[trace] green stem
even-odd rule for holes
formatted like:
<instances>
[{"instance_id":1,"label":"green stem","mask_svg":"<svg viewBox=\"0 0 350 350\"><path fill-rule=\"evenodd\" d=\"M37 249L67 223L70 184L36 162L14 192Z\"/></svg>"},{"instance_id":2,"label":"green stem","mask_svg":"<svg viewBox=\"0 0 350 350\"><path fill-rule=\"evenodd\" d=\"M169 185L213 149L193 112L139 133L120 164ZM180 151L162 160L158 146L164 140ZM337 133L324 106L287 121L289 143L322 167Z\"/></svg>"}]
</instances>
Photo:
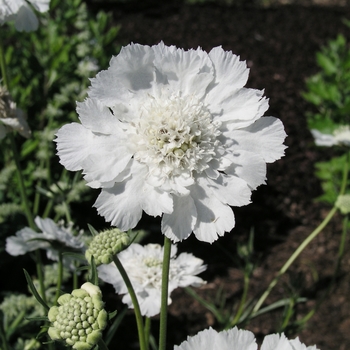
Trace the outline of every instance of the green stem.
<instances>
[{"instance_id":1,"label":"green stem","mask_svg":"<svg viewBox=\"0 0 350 350\"><path fill-rule=\"evenodd\" d=\"M9 91L9 87L7 74L5 58L4 54L2 38L0 32L0 64L3 83L3 84Z\"/></svg>"},{"instance_id":2,"label":"green stem","mask_svg":"<svg viewBox=\"0 0 350 350\"><path fill-rule=\"evenodd\" d=\"M241 299L238 310L233 320L230 324L228 328L231 328L235 326L239 321L242 314L244 310L245 305L248 293L249 285L250 278L248 273L245 273L244 278L244 287Z\"/></svg>"},{"instance_id":3,"label":"green stem","mask_svg":"<svg viewBox=\"0 0 350 350\"><path fill-rule=\"evenodd\" d=\"M17 148L14 137L12 133L9 133L9 136L16 166L18 179L19 183L19 188L22 201L22 203L24 207L25 214L29 225L33 230L36 230L36 228L30 207L29 201L27 196L23 177L21 169L19 155L17 149Z\"/></svg>"},{"instance_id":4,"label":"green stem","mask_svg":"<svg viewBox=\"0 0 350 350\"><path fill-rule=\"evenodd\" d=\"M151 323L151 319L150 317L146 317L145 320L145 327L144 325L145 333L146 349L147 350L149 349L149 341L150 335Z\"/></svg>"},{"instance_id":5,"label":"green stem","mask_svg":"<svg viewBox=\"0 0 350 350\"><path fill-rule=\"evenodd\" d=\"M164 243L164 253L163 257L162 276L162 280L161 303L160 319L159 342L159 350L165 350L166 348L167 319L168 297L169 268L170 268L171 247L171 243L170 239L165 236Z\"/></svg>"},{"instance_id":6,"label":"green stem","mask_svg":"<svg viewBox=\"0 0 350 350\"><path fill-rule=\"evenodd\" d=\"M117 255L115 255L113 259L115 264L119 271L125 283L131 298L134 307L134 311L137 324L139 340L140 344L140 350L146 350L147 348L146 346L144 330L143 321L137 297L134 290L131 282L126 272Z\"/></svg>"},{"instance_id":7,"label":"green stem","mask_svg":"<svg viewBox=\"0 0 350 350\"><path fill-rule=\"evenodd\" d=\"M44 302L47 304L46 293L45 294L44 277L42 267L43 266L41 257L41 253L39 249L38 248L35 252L35 255L36 269L39 282L40 290L40 295Z\"/></svg>"},{"instance_id":8,"label":"green stem","mask_svg":"<svg viewBox=\"0 0 350 350\"><path fill-rule=\"evenodd\" d=\"M61 288L63 276L63 259L62 252L59 251L58 254L59 254L58 267L58 273L56 290L55 301L55 306L57 303L57 301L60 295Z\"/></svg>"},{"instance_id":9,"label":"green stem","mask_svg":"<svg viewBox=\"0 0 350 350\"><path fill-rule=\"evenodd\" d=\"M267 289L260 298L253 309L252 314L253 315L258 311L270 293L277 283L279 279L288 269L308 244L323 230L332 218L336 212L338 208L333 207L321 224L307 237L290 257L280 270L276 277L272 280Z\"/></svg>"},{"instance_id":10,"label":"green stem","mask_svg":"<svg viewBox=\"0 0 350 350\"><path fill-rule=\"evenodd\" d=\"M265 300L277 283L280 277L284 274L305 248L309 244L327 225L337 211L337 207L334 206L323 221L301 244L282 267L277 275L271 282L267 289L260 298L256 304L252 312L252 316L259 310ZM346 161L344 166L342 182L339 195L344 195L347 185L349 169L350 157L350 152L348 152Z\"/></svg>"},{"instance_id":11,"label":"green stem","mask_svg":"<svg viewBox=\"0 0 350 350\"><path fill-rule=\"evenodd\" d=\"M103 340L104 339L100 339L98 343L98 349L101 350L109 350L107 346Z\"/></svg>"}]
</instances>

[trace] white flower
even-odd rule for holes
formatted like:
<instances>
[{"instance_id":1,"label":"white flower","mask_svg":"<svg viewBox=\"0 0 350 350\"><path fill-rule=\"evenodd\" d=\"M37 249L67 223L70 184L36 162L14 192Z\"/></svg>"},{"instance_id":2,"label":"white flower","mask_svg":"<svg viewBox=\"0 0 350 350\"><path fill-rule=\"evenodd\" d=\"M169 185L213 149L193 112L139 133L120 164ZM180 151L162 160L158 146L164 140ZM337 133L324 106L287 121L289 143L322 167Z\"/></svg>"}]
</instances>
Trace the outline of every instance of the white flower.
<instances>
[{"instance_id":1,"label":"white flower","mask_svg":"<svg viewBox=\"0 0 350 350\"><path fill-rule=\"evenodd\" d=\"M335 145L339 145L350 146L350 127L349 125L345 125L339 127L332 132L332 134L325 134L315 129L312 129L311 132L315 140L315 144L318 146L325 146L330 147Z\"/></svg>"},{"instance_id":2,"label":"white flower","mask_svg":"<svg viewBox=\"0 0 350 350\"><path fill-rule=\"evenodd\" d=\"M81 123L73 123L62 127L57 134L57 148L61 163L70 171L82 170L90 188L103 188L95 204L100 215L123 231L135 227L144 211L151 216L162 216L162 232L175 242L185 239L193 232L199 240L212 242L234 227L235 221L231 206L242 206L250 203L251 192L266 180L266 163L272 162L283 156L285 147L282 143L286 135L280 120L272 117L262 117L268 106L268 100L263 95L263 91L244 88L249 72L244 62L239 61L239 57L218 47L207 53L199 49L186 51L161 43L152 47L132 44L122 49L119 55L111 59L109 70L100 72L92 81L89 96L77 109Z\"/></svg>"},{"instance_id":3,"label":"white flower","mask_svg":"<svg viewBox=\"0 0 350 350\"><path fill-rule=\"evenodd\" d=\"M17 131L23 136L27 138L31 136L31 131L27 123L25 114L21 109L17 108L15 103L6 89L0 86L0 140L5 137L9 129Z\"/></svg>"},{"instance_id":4,"label":"white flower","mask_svg":"<svg viewBox=\"0 0 350 350\"><path fill-rule=\"evenodd\" d=\"M56 225L50 218L43 219L39 217L35 217L35 223L41 231L41 233L36 232L27 226L25 228L17 232L15 236L11 236L6 239L6 251L13 256L23 255L37 249L45 249L47 253L47 257L52 260L58 261L58 251L54 248L58 248L57 243L68 248L72 248L77 250L84 251L85 245L80 235L75 237L71 231L71 227L66 228L61 225ZM67 266L68 265L73 268L71 259L68 257L64 257Z\"/></svg>"},{"instance_id":5,"label":"white flower","mask_svg":"<svg viewBox=\"0 0 350 350\"><path fill-rule=\"evenodd\" d=\"M188 336L187 341L185 341L178 346L174 346L174 350L214 350L218 349L223 350L257 350L258 347L253 333L246 330L239 330L235 327L226 331L218 332L210 328L200 332L196 335L192 337ZM310 346L308 347L304 344L300 342L298 338L289 341L283 333L281 335L277 334L268 335L264 339L260 350L319 350L314 346Z\"/></svg>"},{"instance_id":6,"label":"white flower","mask_svg":"<svg viewBox=\"0 0 350 350\"><path fill-rule=\"evenodd\" d=\"M26 0L0 0L0 24L2 25L6 22L14 20L15 22L15 28L19 31L24 31L28 32L37 30L39 25L38 20L36 16ZM28 0L31 5L38 11L42 13L48 11L49 7L50 0Z\"/></svg>"},{"instance_id":7,"label":"white flower","mask_svg":"<svg viewBox=\"0 0 350 350\"><path fill-rule=\"evenodd\" d=\"M135 243L130 245L127 249L117 255L120 260L130 279L140 304L141 314L148 317L152 317L160 312L161 298L161 284L163 253L163 248L157 244L150 244L143 246ZM171 249L171 255L169 277L169 292L168 304L171 304L170 294L175 288L190 286L198 287L206 283L201 278L196 275L206 270L206 266L201 259L195 257L191 254L183 253L176 257L177 248L174 244ZM125 294L122 301L131 308L133 307L131 299L126 286L121 276L114 263L107 265L102 265L98 267L98 276L104 281L113 285L117 294Z\"/></svg>"},{"instance_id":8,"label":"white flower","mask_svg":"<svg viewBox=\"0 0 350 350\"><path fill-rule=\"evenodd\" d=\"M292 340L289 340L283 333L281 334L273 334L265 336L263 343L261 347L261 350L317 350L319 349L315 346L317 345L311 346L307 346L304 344L300 342L299 338L296 338Z\"/></svg>"}]
</instances>

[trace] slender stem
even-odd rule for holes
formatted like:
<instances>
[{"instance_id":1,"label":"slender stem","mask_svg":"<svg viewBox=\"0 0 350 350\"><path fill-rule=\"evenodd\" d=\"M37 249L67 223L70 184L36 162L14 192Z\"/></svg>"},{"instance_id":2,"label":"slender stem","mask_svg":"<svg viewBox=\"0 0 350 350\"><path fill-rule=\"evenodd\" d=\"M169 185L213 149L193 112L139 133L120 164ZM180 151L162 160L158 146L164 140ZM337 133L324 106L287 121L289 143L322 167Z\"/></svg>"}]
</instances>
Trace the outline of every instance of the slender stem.
<instances>
[{"instance_id":1,"label":"slender stem","mask_svg":"<svg viewBox=\"0 0 350 350\"><path fill-rule=\"evenodd\" d=\"M57 303L57 301L60 295L61 285L62 285L63 273L63 259L62 252L60 251L57 253L59 254L58 267L58 273L56 290L55 301L55 306Z\"/></svg>"},{"instance_id":2,"label":"slender stem","mask_svg":"<svg viewBox=\"0 0 350 350\"><path fill-rule=\"evenodd\" d=\"M247 296L248 294L249 284L250 280L249 275L248 273L245 273L244 278L244 287L239 307L236 314L234 318L230 324L228 328L232 328L233 327L238 323L241 316L244 310L245 305Z\"/></svg>"},{"instance_id":3,"label":"slender stem","mask_svg":"<svg viewBox=\"0 0 350 350\"><path fill-rule=\"evenodd\" d=\"M0 32L0 63L2 78L4 86L9 90L9 87L7 74L5 58L4 54L2 38Z\"/></svg>"},{"instance_id":4,"label":"slender stem","mask_svg":"<svg viewBox=\"0 0 350 350\"><path fill-rule=\"evenodd\" d=\"M277 283L281 275L283 275L304 249L326 226L332 218L336 212L338 208L333 207L321 224L306 238L290 257L280 270L276 277L272 280L268 287L256 304L252 312L252 316L259 310L265 300Z\"/></svg>"},{"instance_id":5,"label":"slender stem","mask_svg":"<svg viewBox=\"0 0 350 350\"><path fill-rule=\"evenodd\" d=\"M36 226L34 222L29 202L26 192L26 190L22 173L21 168L19 156L17 149L17 148L14 137L12 133L9 133L9 136L16 166L18 179L19 183L19 188L25 213L29 225L34 231L36 228Z\"/></svg>"},{"instance_id":6,"label":"slender stem","mask_svg":"<svg viewBox=\"0 0 350 350\"><path fill-rule=\"evenodd\" d=\"M282 267L277 275L271 282L267 289L260 298L253 309L252 314L253 315L259 310L265 300L277 283L281 275L283 275L310 242L324 229L335 214L338 208L334 206L323 221L301 244L296 250ZM350 152L348 152L346 160L343 171L343 175L342 182L339 195L343 195L346 189L348 179L349 171L350 156Z\"/></svg>"},{"instance_id":7,"label":"slender stem","mask_svg":"<svg viewBox=\"0 0 350 350\"><path fill-rule=\"evenodd\" d=\"M159 350L165 350L166 348L167 319L168 297L169 268L170 268L171 247L171 243L170 239L165 236L164 243L164 253L163 257L162 276L162 280L161 303L160 319L159 342Z\"/></svg>"},{"instance_id":8,"label":"slender stem","mask_svg":"<svg viewBox=\"0 0 350 350\"><path fill-rule=\"evenodd\" d=\"M146 350L150 349L149 348L149 341L151 325L151 319L150 317L146 317L145 320L145 324L144 326L145 330L145 334L146 348L147 346Z\"/></svg>"},{"instance_id":9,"label":"slender stem","mask_svg":"<svg viewBox=\"0 0 350 350\"><path fill-rule=\"evenodd\" d=\"M136 319L138 331L139 340L140 344L140 350L146 350L147 348L146 346L144 330L143 321L137 297L134 290L131 282L126 272L117 255L115 255L113 260L121 275L127 288L131 298L134 307L134 311Z\"/></svg>"},{"instance_id":10,"label":"slender stem","mask_svg":"<svg viewBox=\"0 0 350 350\"><path fill-rule=\"evenodd\" d=\"M103 340L104 339L100 339L98 343L98 349L101 350L109 350L107 346Z\"/></svg>"},{"instance_id":11,"label":"slender stem","mask_svg":"<svg viewBox=\"0 0 350 350\"><path fill-rule=\"evenodd\" d=\"M6 338L5 329L4 331L2 319L0 319L0 336L2 348L4 350L10 350L8 342Z\"/></svg>"}]
</instances>

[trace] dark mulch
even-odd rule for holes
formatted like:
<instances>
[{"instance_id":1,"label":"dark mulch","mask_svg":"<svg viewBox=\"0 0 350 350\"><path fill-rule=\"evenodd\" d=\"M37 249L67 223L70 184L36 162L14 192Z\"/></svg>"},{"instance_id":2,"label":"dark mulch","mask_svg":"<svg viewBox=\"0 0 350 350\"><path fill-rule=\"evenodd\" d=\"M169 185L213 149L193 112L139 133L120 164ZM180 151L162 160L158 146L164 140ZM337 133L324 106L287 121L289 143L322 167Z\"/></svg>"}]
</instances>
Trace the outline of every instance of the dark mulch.
<instances>
[{"instance_id":1,"label":"dark mulch","mask_svg":"<svg viewBox=\"0 0 350 350\"><path fill-rule=\"evenodd\" d=\"M179 245L181 250L192 251L207 262L209 266L205 275L208 285L200 291L200 295L213 298L221 286L230 306L238 300L242 291L242 275L236 263L222 252L222 246L235 258L237 241L246 241L251 228L255 229L255 249L261 260L252 280L250 295L252 297L262 292L278 270L299 244L324 218L329 208L313 201L321 192L319 181L314 176L314 162L330 158L331 150L316 148L306 125L305 112L313 108L301 98L300 93L305 87L304 79L316 72L315 55L319 48L341 32L350 39L350 31L342 22L342 17L350 18L350 8L281 6L274 8L230 8L211 5L195 6L173 5L149 6L139 10L132 7L113 7L115 22L122 24L119 40L123 45L132 42L151 45L163 41L186 49L199 47L208 50L221 44L225 50L231 50L247 62L251 70L248 87L264 89L270 100L270 109L267 114L282 118L288 135L286 157L268 167L268 184L259 188L253 195L253 203L245 208L234 209L237 221L236 228L211 246L200 243L192 238ZM285 279L278 284L267 303L289 296L294 292L309 299L297 308L296 318L302 317L322 298L332 275L341 231L339 217L312 242L292 267ZM298 334L307 345L317 344L321 350L350 349L350 256L348 246L337 286L321 305L304 330ZM212 315L182 291L175 291L173 295L173 303L170 309L169 326L169 348L185 339L187 334L193 334L210 325L217 326ZM278 327L279 311L252 321L247 327L259 336L275 331ZM131 337L121 337L119 341L128 342L120 348L132 348ZM127 319L132 323L122 328L124 334L134 326L131 314ZM161 241L160 235L155 234L153 241ZM154 330L155 334L158 320L154 320Z\"/></svg>"}]
</instances>

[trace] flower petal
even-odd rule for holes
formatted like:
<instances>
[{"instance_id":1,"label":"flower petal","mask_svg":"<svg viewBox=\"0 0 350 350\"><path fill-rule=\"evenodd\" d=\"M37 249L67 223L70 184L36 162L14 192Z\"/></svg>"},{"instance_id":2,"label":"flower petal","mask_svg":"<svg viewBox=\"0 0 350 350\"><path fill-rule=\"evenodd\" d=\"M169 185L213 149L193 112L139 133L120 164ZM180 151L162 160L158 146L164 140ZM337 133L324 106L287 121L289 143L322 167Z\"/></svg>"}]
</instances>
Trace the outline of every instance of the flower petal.
<instances>
[{"instance_id":1,"label":"flower petal","mask_svg":"<svg viewBox=\"0 0 350 350\"><path fill-rule=\"evenodd\" d=\"M273 117L262 117L251 125L243 129L233 130L227 133L228 137L238 142L234 149L238 151L243 150L258 154L263 158L265 162L270 163L281 158L284 154L286 146L282 144L286 136L282 122L280 120Z\"/></svg>"},{"instance_id":2,"label":"flower petal","mask_svg":"<svg viewBox=\"0 0 350 350\"><path fill-rule=\"evenodd\" d=\"M230 51L224 51L221 46L213 48L209 53L209 56L213 63L215 71L215 81L210 86L211 89L206 97L206 103L218 105L225 99L232 94L238 89L244 87L248 79L249 73L249 69L248 69L245 61L240 61L240 57L234 54Z\"/></svg>"},{"instance_id":3,"label":"flower petal","mask_svg":"<svg viewBox=\"0 0 350 350\"><path fill-rule=\"evenodd\" d=\"M144 182L147 171L147 167L134 162L134 167L129 178L122 182L115 184L112 188L104 189L99 196L94 205L97 209L99 214L105 217L108 222L122 230L127 230L136 226L142 215L142 209L150 215L157 216L163 213L171 213L173 202L171 195L165 192L162 193L150 186Z\"/></svg>"},{"instance_id":4,"label":"flower petal","mask_svg":"<svg viewBox=\"0 0 350 350\"><path fill-rule=\"evenodd\" d=\"M197 219L197 211L193 201L192 197L188 196L178 197L180 196L173 195L173 212L170 214L164 214L163 216L161 225L162 233L166 235L170 239L174 242L182 241L182 240L187 238L192 232Z\"/></svg>"},{"instance_id":5,"label":"flower petal","mask_svg":"<svg viewBox=\"0 0 350 350\"><path fill-rule=\"evenodd\" d=\"M235 222L233 213L231 209L228 205L224 204L214 196L207 186L202 186L199 182L191 187L191 195L194 201L197 211L197 221L193 231L196 236L199 240L211 243L216 240L219 236L223 236L225 232L230 231L234 226Z\"/></svg>"},{"instance_id":6,"label":"flower petal","mask_svg":"<svg viewBox=\"0 0 350 350\"><path fill-rule=\"evenodd\" d=\"M16 16L15 23L15 28L19 31L23 31L27 32L34 31L38 29L39 23L37 18L33 11L28 4L24 2L20 8L19 9Z\"/></svg>"}]
</instances>

